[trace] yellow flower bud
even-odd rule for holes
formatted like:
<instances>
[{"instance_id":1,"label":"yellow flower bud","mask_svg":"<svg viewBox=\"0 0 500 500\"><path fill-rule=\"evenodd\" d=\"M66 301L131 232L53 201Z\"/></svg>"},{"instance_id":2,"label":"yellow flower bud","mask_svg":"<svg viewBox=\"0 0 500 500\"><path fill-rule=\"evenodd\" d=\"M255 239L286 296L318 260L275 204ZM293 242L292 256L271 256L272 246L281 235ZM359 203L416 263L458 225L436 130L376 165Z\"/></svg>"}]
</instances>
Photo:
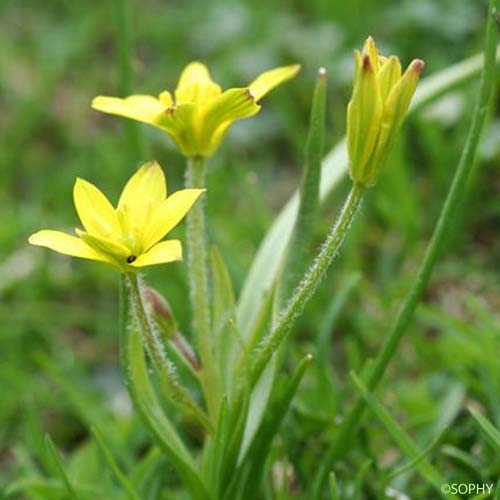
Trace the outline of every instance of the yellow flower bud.
<instances>
[{"instance_id":1,"label":"yellow flower bud","mask_svg":"<svg viewBox=\"0 0 500 500\"><path fill-rule=\"evenodd\" d=\"M397 132L402 125L421 73L424 67L424 62L418 59L414 59L403 74L399 60L396 56L387 57L380 55L373 40L370 36L366 41L362 53L355 51L355 76L352 96L347 109L347 144L351 179L368 187L375 184Z\"/></svg>"}]
</instances>

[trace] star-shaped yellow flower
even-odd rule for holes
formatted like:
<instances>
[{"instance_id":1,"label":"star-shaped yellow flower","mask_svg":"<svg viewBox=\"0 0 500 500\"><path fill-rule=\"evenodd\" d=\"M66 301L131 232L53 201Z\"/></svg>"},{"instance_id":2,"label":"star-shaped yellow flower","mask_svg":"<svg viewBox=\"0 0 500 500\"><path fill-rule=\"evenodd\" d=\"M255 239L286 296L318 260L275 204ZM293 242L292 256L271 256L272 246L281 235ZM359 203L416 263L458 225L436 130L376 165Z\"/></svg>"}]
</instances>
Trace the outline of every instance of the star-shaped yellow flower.
<instances>
[{"instance_id":1,"label":"star-shaped yellow flower","mask_svg":"<svg viewBox=\"0 0 500 500\"><path fill-rule=\"evenodd\" d=\"M157 98L149 95L133 95L123 98L99 96L93 100L92 107L100 111L129 118L153 125L167 132L186 157L208 157L214 153L231 124L236 120L251 117L261 109L258 103L263 96L280 84L294 76L300 69L299 65L280 67L263 73L247 87L230 89L222 92L221 87L213 81L206 66L199 62L192 62L183 70L173 97L168 91L162 92Z\"/></svg>"},{"instance_id":2,"label":"star-shaped yellow flower","mask_svg":"<svg viewBox=\"0 0 500 500\"><path fill-rule=\"evenodd\" d=\"M29 239L30 244L46 247L67 255L104 262L112 265L123 272L132 272L141 267L181 260L183 255L180 241L176 240L159 241L182 219L204 190L200 189L186 189L178 191L167 197L166 179L159 163L151 162L144 165L130 178L122 192L116 210L101 191L92 184L82 179L76 179L73 193L75 206L84 230L76 229L77 237L55 230L42 230L32 235Z\"/></svg>"}]
</instances>

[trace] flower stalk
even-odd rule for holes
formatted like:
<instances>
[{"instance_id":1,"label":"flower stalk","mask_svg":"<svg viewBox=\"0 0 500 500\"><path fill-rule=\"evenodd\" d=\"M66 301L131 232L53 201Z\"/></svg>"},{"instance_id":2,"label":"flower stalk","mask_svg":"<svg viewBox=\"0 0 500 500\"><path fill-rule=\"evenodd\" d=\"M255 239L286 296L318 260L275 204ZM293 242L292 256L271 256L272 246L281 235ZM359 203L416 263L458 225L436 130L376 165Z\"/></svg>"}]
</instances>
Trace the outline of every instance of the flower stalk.
<instances>
[{"instance_id":1,"label":"flower stalk","mask_svg":"<svg viewBox=\"0 0 500 500\"><path fill-rule=\"evenodd\" d=\"M250 357L254 359L251 363L249 376L251 387L255 385L265 367L298 318L306 304L314 294L328 268L332 263L342 244L353 220L361 205L365 189L362 184L354 183L337 220L333 225L317 257L295 290L285 309L278 319L274 328L256 348L256 352Z\"/></svg>"},{"instance_id":2,"label":"flower stalk","mask_svg":"<svg viewBox=\"0 0 500 500\"><path fill-rule=\"evenodd\" d=\"M186 219L186 235L188 252L187 256L189 288L193 319L193 326L197 339L201 361L201 368L199 372L200 380L205 398L209 415L214 421L217 416L219 396L218 381L213 350L213 345L211 333L211 322L210 318L207 249L207 243L205 203L201 202L195 204ZM205 160L200 157L190 157L188 161L185 181L186 187L194 188L195 185L200 188L205 185Z\"/></svg>"},{"instance_id":3,"label":"flower stalk","mask_svg":"<svg viewBox=\"0 0 500 500\"><path fill-rule=\"evenodd\" d=\"M151 322L146 309L140 283L136 273L128 273L126 276L126 281L132 315L131 319L135 320L138 326L145 349L152 363L160 378L161 384L164 391L168 398L194 416L207 430L211 430L212 426L207 416L193 400L183 387L179 383L176 376L174 365L170 362L165 353L160 339Z\"/></svg>"}]
</instances>

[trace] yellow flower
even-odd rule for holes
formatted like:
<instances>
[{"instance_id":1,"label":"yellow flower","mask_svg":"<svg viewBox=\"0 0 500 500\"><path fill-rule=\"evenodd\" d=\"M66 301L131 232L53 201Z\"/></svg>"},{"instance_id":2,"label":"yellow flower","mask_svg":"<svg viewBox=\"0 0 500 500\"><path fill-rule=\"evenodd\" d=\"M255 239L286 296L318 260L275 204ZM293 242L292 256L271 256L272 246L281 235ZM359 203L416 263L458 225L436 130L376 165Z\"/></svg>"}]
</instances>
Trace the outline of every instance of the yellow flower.
<instances>
[{"instance_id":1,"label":"yellow flower","mask_svg":"<svg viewBox=\"0 0 500 500\"><path fill-rule=\"evenodd\" d=\"M159 241L182 219L204 190L198 189L186 189L178 191L167 197L165 175L157 162L151 162L144 165L130 178L122 192L116 210L101 191L92 184L82 179L76 179L73 192L75 208L85 230L75 229L77 237L59 231L43 230L32 235L29 239L30 244L46 247L66 255L95 260L110 264L124 272L131 272L141 267L181 260L183 255L180 241L176 240Z\"/></svg>"},{"instance_id":2,"label":"yellow flower","mask_svg":"<svg viewBox=\"0 0 500 500\"><path fill-rule=\"evenodd\" d=\"M258 103L263 96L280 84L294 76L300 69L299 65L280 67L263 73L247 87L230 89L222 92L221 87L212 80L207 67L199 62L192 62L183 70L173 97L166 90L157 97L145 95L133 95L123 98L99 96L92 101L92 108L107 113L122 116L153 125L167 132L185 156L189 157L196 156L207 157L212 155L218 147L229 127L236 120L251 117L261 109Z\"/></svg>"},{"instance_id":3,"label":"yellow flower","mask_svg":"<svg viewBox=\"0 0 500 500\"><path fill-rule=\"evenodd\" d=\"M418 59L413 60L403 75L399 59L395 56L387 57L380 55L373 40L370 36L366 41L362 53L355 51L355 75L353 93L347 109L347 145L349 157L351 179L366 186L374 186L394 138L404 120L425 62Z\"/></svg>"}]
</instances>

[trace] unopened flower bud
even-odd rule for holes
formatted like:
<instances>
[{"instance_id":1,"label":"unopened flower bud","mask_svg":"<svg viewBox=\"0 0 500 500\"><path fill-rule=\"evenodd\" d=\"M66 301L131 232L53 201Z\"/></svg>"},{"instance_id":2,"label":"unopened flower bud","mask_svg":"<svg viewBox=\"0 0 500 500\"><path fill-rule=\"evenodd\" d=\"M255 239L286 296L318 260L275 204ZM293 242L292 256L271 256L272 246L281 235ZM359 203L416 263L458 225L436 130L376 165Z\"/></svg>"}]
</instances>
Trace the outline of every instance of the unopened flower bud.
<instances>
[{"instance_id":1,"label":"unopened flower bud","mask_svg":"<svg viewBox=\"0 0 500 500\"><path fill-rule=\"evenodd\" d=\"M167 300L157 291L149 286L144 289L144 296L150 307L154 318L160 330L160 332L166 339L166 341L170 342L175 348L191 366L195 370L199 370L201 365L193 349L189 343L180 332L173 312L171 307Z\"/></svg>"},{"instance_id":2,"label":"unopened flower bud","mask_svg":"<svg viewBox=\"0 0 500 500\"><path fill-rule=\"evenodd\" d=\"M399 59L395 56L386 57L379 54L373 39L369 37L366 41L362 53L355 51L355 74L353 92L347 111L347 141L350 175L353 181L368 187L375 184L396 135L403 122L420 76L424 67L424 61L417 59L413 60L403 74Z\"/></svg>"},{"instance_id":3,"label":"unopened flower bud","mask_svg":"<svg viewBox=\"0 0 500 500\"><path fill-rule=\"evenodd\" d=\"M177 331L177 324L171 307L167 300L158 292L154 289L150 287L146 287L144 291L144 295L151 308L154 318L164 334L170 339L174 336Z\"/></svg>"}]
</instances>

